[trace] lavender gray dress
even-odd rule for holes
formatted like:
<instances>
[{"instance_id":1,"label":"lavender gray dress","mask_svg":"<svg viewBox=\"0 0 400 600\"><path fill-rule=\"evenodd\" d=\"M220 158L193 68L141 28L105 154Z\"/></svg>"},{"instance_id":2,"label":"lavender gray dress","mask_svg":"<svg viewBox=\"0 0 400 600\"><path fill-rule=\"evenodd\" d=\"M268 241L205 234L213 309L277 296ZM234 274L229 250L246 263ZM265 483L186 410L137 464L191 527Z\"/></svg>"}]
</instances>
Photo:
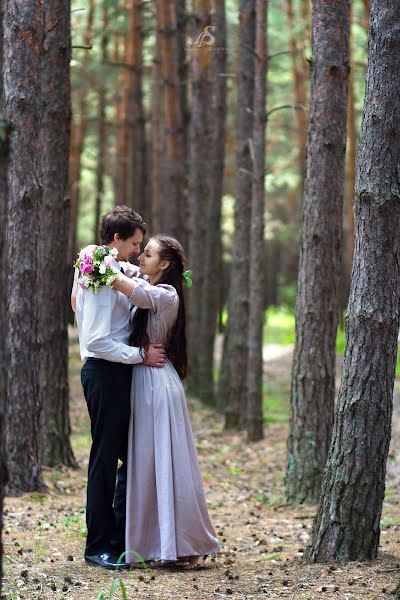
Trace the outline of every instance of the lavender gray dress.
<instances>
[{"instance_id":1,"label":"lavender gray dress","mask_svg":"<svg viewBox=\"0 0 400 600\"><path fill-rule=\"evenodd\" d=\"M138 365L133 367L131 399L131 418L129 431L126 530L126 541L127 561L132 563L139 562L138 554L145 560L175 561L178 557L209 554L219 552L219 545L208 514L198 461L182 383L173 365L168 360L164 368L155 368ZM150 343L166 343L168 335L176 320L179 300L176 290L170 285L151 285L143 279L134 279L138 284L131 296L130 301L134 306L149 309L148 332Z\"/></svg>"}]
</instances>

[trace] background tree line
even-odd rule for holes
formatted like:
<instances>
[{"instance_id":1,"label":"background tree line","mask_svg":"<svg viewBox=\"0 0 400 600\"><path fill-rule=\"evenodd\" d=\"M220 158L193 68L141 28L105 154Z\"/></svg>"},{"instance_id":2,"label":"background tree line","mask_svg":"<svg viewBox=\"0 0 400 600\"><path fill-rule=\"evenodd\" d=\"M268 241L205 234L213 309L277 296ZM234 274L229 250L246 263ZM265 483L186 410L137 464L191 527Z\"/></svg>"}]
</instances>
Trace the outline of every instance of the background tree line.
<instances>
[{"instance_id":1,"label":"background tree line","mask_svg":"<svg viewBox=\"0 0 400 600\"><path fill-rule=\"evenodd\" d=\"M398 263L396 169L399 145L393 129L398 100L396 52L389 55L379 42L386 35L394 48L400 20L399 8L390 0L371 6L368 73L363 122L356 161L356 142L362 113L369 3L313 1L242 0L238 3L206 0L155 2L90 0L87 9L67 0L43 0L41 4L19 0L3 5L2 169L1 200L2 302L8 309L7 321L2 315L2 413L6 413L7 433L3 449L9 468L9 493L42 488L41 465L75 465L69 441L67 362L68 293L72 260L80 246L96 239L100 215L114 204L126 203L145 216L151 233L166 231L184 242L195 286L189 296L190 390L226 414L226 428L247 428L249 441L263 436L262 361L264 310L269 304L293 303L297 286L295 355L293 364L287 492L289 501L316 501L323 489L309 560L372 558L376 555L388 444L398 328ZM335 330L350 289L347 329L348 342L334 431ZM354 438L362 444L363 461L354 459L354 480L370 482L379 475L373 493L360 494L338 470L337 456L355 457ZM361 536L359 519L341 521L339 537L328 517L334 502L335 515L369 512ZM215 382L214 343L218 331L224 332L222 357ZM350 288L350 269L353 253L353 203L355 198L355 257ZM374 108L374 90L381 90L385 111ZM380 349L372 357L359 348ZM384 167L390 173L383 186L381 174ZM363 542L353 545L353 536L358 534ZM365 415L374 406L374 420Z\"/></svg>"}]
</instances>

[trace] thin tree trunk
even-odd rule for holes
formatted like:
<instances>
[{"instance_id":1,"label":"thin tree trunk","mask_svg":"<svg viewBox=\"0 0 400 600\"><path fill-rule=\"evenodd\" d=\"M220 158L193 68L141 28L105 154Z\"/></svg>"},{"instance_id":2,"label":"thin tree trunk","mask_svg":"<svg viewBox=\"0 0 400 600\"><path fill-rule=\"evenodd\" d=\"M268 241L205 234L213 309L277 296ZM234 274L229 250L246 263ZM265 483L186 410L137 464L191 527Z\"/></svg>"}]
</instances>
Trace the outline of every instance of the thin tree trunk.
<instances>
[{"instance_id":1,"label":"thin tree trunk","mask_svg":"<svg viewBox=\"0 0 400 600\"><path fill-rule=\"evenodd\" d=\"M162 123L164 116L162 112L163 104L162 95L163 91L160 78L160 51L159 28L157 26L155 34L155 39L153 55L152 78L152 100L151 123L151 215L152 231L154 235L161 231L161 223L162 221L160 211L162 210L161 199L161 167L163 147L162 138Z\"/></svg>"},{"instance_id":2,"label":"thin tree trunk","mask_svg":"<svg viewBox=\"0 0 400 600\"><path fill-rule=\"evenodd\" d=\"M164 160L161 168L163 197L168 198L168 209L165 213L164 228L173 236L180 240L184 239L186 230L185 215L185 154L183 124L183 118L181 106L181 88L179 78L179 59L177 33L176 11L174 3L157 0L157 18L159 26L160 52L160 68L162 91L166 144Z\"/></svg>"},{"instance_id":3,"label":"thin tree trunk","mask_svg":"<svg viewBox=\"0 0 400 600\"><path fill-rule=\"evenodd\" d=\"M311 99L307 155L307 172L305 188L296 309L296 339L292 369L290 433L288 447L288 463L286 475L286 494L290 502L312 502L318 498L333 425L335 384L336 333L339 314L339 285L340 277L344 172L346 137L347 96L349 65L348 45L349 27L349 0L338 0L334 5L328 0L316 0L313 5L313 53Z\"/></svg>"},{"instance_id":4,"label":"thin tree trunk","mask_svg":"<svg viewBox=\"0 0 400 600\"><path fill-rule=\"evenodd\" d=\"M353 256L354 238L354 218L353 211L355 182L356 160L356 150L357 138L355 112L354 67L352 43L351 27L350 25L349 47L350 65L349 84L347 129L348 133L347 156L347 163L348 167L347 174L347 200L346 204L347 208L346 212L347 238L346 267L346 280L349 281L351 272ZM349 288L346 284L346 292ZM350 15L353 13L350 8Z\"/></svg>"},{"instance_id":5,"label":"thin tree trunk","mask_svg":"<svg viewBox=\"0 0 400 600\"><path fill-rule=\"evenodd\" d=\"M117 95L116 102L116 122L117 126L116 145L116 152L115 175L114 179L115 185L115 205L128 205L128 166L129 144L129 134L127 118L127 95L129 87L129 73L127 67L122 71L121 82L121 92ZM117 64L121 60L120 43L121 36L118 34L115 39L114 52L114 60ZM125 50L124 55L126 60L126 41L124 41Z\"/></svg>"},{"instance_id":6,"label":"thin tree trunk","mask_svg":"<svg viewBox=\"0 0 400 600\"><path fill-rule=\"evenodd\" d=\"M8 370L7 452L10 477L9 492L21 492L37 490L43 487L39 455L39 419L40 415L39 372L36 360L39 354L38 337L38 324L39 306L36 291L38 283L38 267L37 252L40 223L39 217L43 191L41 183L41 155L40 122L42 114L41 81L41 63L45 34L42 7L32 0L7 0L4 9L4 88L6 116L12 128L10 139L10 157L8 177L8 217L7 226L9 305L8 316L8 328L10 355ZM60 285L58 277L52 286Z\"/></svg>"},{"instance_id":7,"label":"thin tree trunk","mask_svg":"<svg viewBox=\"0 0 400 600\"><path fill-rule=\"evenodd\" d=\"M304 107L303 109L299 108L295 110L296 128L298 143L298 159L300 182L299 189L303 194L306 162L307 124L306 109L306 99L305 84L307 79L304 64L303 50L296 26L296 20L293 7L293 0L286 0L287 16L289 31L289 44L292 67L292 74L295 104L300 107Z\"/></svg>"},{"instance_id":8,"label":"thin tree trunk","mask_svg":"<svg viewBox=\"0 0 400 600\"><path fill-rule=\"evenodd\" d=\"M41 90L43 106L41 118L40 147L43 200L40 212L40 235L38 241L38 255L40 282L37 290L39 302L39 324L38 331L40 350L39 356L40 368L41 444L40 455L42 464L53 467L60 464L74 467L75 463L69 438L70 434L68 368L68 332L67 328L69 283L68 276L71 270L69 256L64 253L68 243L68 227L70 212L70 200L68 192L68 166L70 146L70 119L71 115L69 66L71 50L70 33L70 0L43 0L42 6L46 16L46 27L41 65Z\"/></svg>"},{"instance_id":9,"label":"thin tree trunk","mask_svg":"<svg viewBox=\"0 0 400 600\"><path fill-rule=\"evenodd\" d=\"M128 164L127 170L128 174L127 188L128 198L128 205L135 209L146 219L149 212L146 199L146 154L145 121L143 105L142 80L142 56L143 50L142 15L143 5L142 0L127 0L128 26L126 62L128 66L127 71L126 124L128 131L128 154L127 158Z\"/></svg>"},{"instance_id":10,"label":"thin tree trunk","mask_svg":"<svg viewBox=\"0 0 400 600\"><path fill-rule=\"evenodd\" d=\"M2 534L3 528L3 504L5 489L8 479L5 437L6 433L7 389L8 344L6 311L7 309L7 252L6 233L7 211L7 177L9 146L9 128L6 123L4 101L3 76L3 47L1 43L0 48L0 129L1 133L0 140L0 329L1 333L0 340L0 595L2 590L3 568L2 560L3 556ZM0 39L3 40L3 3L0 3Z\"/></svg>"},{"instance_id":11,"label":"thin tree trunk","mask_svg":"<svg viewBox=\"0 0 400 600\"><path fill-rule=\"evenodd\" d=\"M264 256L264 215L265 193L265 137L266 115L266 75L267 65L266 61L267 45L267 0L256 0L256 24L254 90L254 115L252 140L253 144L253 172L250 235L250 246L249 261L250 265L249 282L249 315L248 338L247 393L247 433L249 441L255 441L263 438L263 338L264 313L264 275L265 271Z\"/></svg>"},{"instance_id":12,"label":"thin tree trunk","mask_svg":"<svg viewBox=\"0 0 400 600\"><path fill-rule=\"evenodd\" d=\"M203 350L201 342L202 336L203 291L208 282L205 278L204 257L205 242L208 234L208 209L211 193L209 159L212 146L211 108L212 87L211 74L212 46L200 41L194 43L192 54L192 92L190 134L189 202L190 212L189 256L190 266L193 271L197 293L189 295L189 311L190 317L188 325L189 359L190 369L190 383L193 392L199 393L202 377L200 356ZM194 35L194 40L200 40L199 36L211 25L211 0L195 0L193 5ZM213 323L208 323L208 327L213 327ZM210 402L213 398L203 398Z\"/></svg>"},{"instance_id":13,"label":"thin tree trunk","mask_svg":"<svg viewBox=\"0 0 400 600\"><path fill-rule=\"evenodd\" d=\"M249 304L249 282L248 271L249 241L250 235L252 166L249 137L253 128L255 16L255 0L240 0L239 64L238 71L238 111L236 153L236 175L235 230L235 238L232 255L232 271L229 296L229 323L226 350L228 354L228 374L224 376L228 384L226 391L226 418L225 425L227 429L240 427L242 415L246 413L246 370L242 367L247 364L247 339Z\"/></svg>"},{"instance_id":14,"label":"thin tree trunk","mask_svg":"<svg viewBox=\"0 0 400 600\"><path fill-rule=\"evenodd\" d=\"M369 55L363 118L358 147L355 210L355 249L346 330L347 343L335 423L317 516L314 523L312 542L306 556L311 563L335 560L371 560L377 556L380 533L380 520L385 490L386 465L391 433L392 404L399 328L400 266L400 185L398 169L400 162L400 140L396 134L400 107L400 81L398 76L400 65L400 4L395 0L372 0L369 37Z\"/></svg>"},{"instance_id":15,"label":"thin tree trunk","mask_svg":"<svg viewBox=\"0 0 400 600\"><path fill-rule=\"evenodd\" d=\"M203 285L201 303L200 343L197 349L199 356L199 369L198 388L200 399L210 403L214 403L214 346L220 303L220 287L223 276L222 261L221 232L221 209L223 190L223 180L225 153L226 103L226 90L227 54L225 50L227 45L226 30L225 0L215 0L215 30L218 34L215 44L217 48L212 51L213 90L212 114L214 115L212 130L212 143L209 149L211 156L209 169L210 175L210 195L208 205L206 241L203 245L205 255L204 260L204 272L206 277Z\"/></svg>"},{"instance_id":16,"label":"thin tree trunk","mask_svg":"<svg viewBox=\"0 0 400 600\"><path fill-rule=\"evenodd\" d=\"M98 240L99 223L102 210L104 195L104 182L106 158L108 145L107 142L106 113L107 99L107 89L105 83L99 80L98 99L98 149L96 173L96 198L95 209L94 240ZM103 31L101 39L101 61L103 66L106 62L108 57L108 52L107 48L109 39L108 35L109 17L106 0L103 0L103 7L102 11L103 21Z\"/></svg>"},{"instance_id":17,"label":"thin tree trunk","mask_svg":"<svg viewBox=\"0 0 400 600\"><path fill-rule=\"evenodd\" d=\"M71 123L71 150L69 180L71 199L70 221L69 234L69 253L70 263L74 260L77 249L77 225L80 195L81 158L83 152L86 135L87 123L87 110L86 101L88 89L87 78L87 71L89 59L90 47L92 42L95 6L95 0L88 0L88 7L86 28L84 34L84 45L81 68L81 75L77 101L78 110Z\"/></svg>"}]
</instances>

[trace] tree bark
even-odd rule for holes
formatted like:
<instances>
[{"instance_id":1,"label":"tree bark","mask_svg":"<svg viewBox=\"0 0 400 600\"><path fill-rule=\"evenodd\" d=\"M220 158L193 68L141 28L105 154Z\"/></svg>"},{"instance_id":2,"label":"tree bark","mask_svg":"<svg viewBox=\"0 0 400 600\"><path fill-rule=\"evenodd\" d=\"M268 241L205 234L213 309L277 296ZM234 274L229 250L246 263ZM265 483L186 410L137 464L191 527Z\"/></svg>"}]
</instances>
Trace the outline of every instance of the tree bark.
<instances>
[{"instance_id":1,"label":"tree bark","mask_svg":"<svg viewBox=\"0 0 400 600\"><path fill-rule=\"evenodd\" d=\"M248 297L249 293L248 260L249 252L252 167L249 140L253 127L254 81L255 6L255 0L241 0L239 11L240 26L239 37L238 100L237 138L236 143L236 194L234 227L235 233L232 256L232 272L229 296L229 323L226 350L228 354L228 374L224 376L227 382L226 397L226 418L225 425L226 429L237 428L241 425L242 416L246 413L246 370L242 367L247 364L247 338L249 303Z\"/></svg>"},{"instance_id":2,"label":"tree bark","mask_svg":"<svg viewBox=\"0 0 400 600\"><path fill-rule=\"evenodd\" d=\"M398 76L400 65L400 4L394 0L372 0L368 50L369 55L364 108L357 158L355 213L355 248L350 296L346 324L347 343L334 430L324 477L318 512L314 523L312 543L307 552L309 562L324 562L334 560L370 560L377 556L380 533L380 520L385 490L386 465L391 432L392 405L399 325L400 270L400 185L398 169L400 161L400 140L396 133L400 108L400 81Z\"/></svg>"},{"instance_id":3,"label":"tree bark","mask_svg":"<svg viewBox=\"0 0 400 600\"><path fill-rule=\"evenodd\" d=\"M200 390L200 384L202 379L200 355L204 349L201 342L202 338L202 313L206 312L203 303L204 286L207 285L204 261L205 242L208 245L208 208L210 201L211 187L209 161L212 144L211 110L212 104L212 82L211 78L212 56L213 46L205 43L201 46L200 37L206 29L211 26L211 0L195 0L193 6L194 33L193 37L195 41L192 49L191 98L189 190L190 226L189 235L189 259L197 292L189 294L189 306L188 339L190 374L190 383L192 392L198 394ZM213 327L214 323L208 323L208 327ZM202 398L210 402L213 398Z\"/></svg>"},{"instance_id":4,"label":"tree bark","mask_svg":"<svg viewBox=\"0 0 400 600\"><path fill-rule=\"evenodd\" d=\"M226 116L226 90L227 54L226 50L227 44L226 29L225 0L215 0L215 18L214 22L217 35L212 54L213 89L212 94L212 143L209 148L210 158L210 164L208 168L210 175L210 195L208 203L207 224L205 244L202 244L204 253L204 270L205 276L201 301L201 317L199 345L197 349L199 356L199 366L198 389L200 398L206 402L214 404L214 343L221 300L220 295L221 282L223 275L221 235L221 209L223 190L223 181L225 154Z\"/></svg>"},{"instance_id":5,"label":"tree bark","mask_svg":"<svg viewBox=\"0 0 400 600\"><path fill-rule=\"evenodd\" d=\"M143 4L141 0L127 0L128 26L126 64L127 62L126 77L127 81L126 98L126 123L128 134L128 153L127 157L128 165L127 170L128 174L127 189L127 204L140 213L146 220L149 216L149 211L146 199L147 194L146 181L146 152L145 121L143 105L142 78L142 72L143 68L142 61L143 44L142 17Z\"/></svg>"},{"instance_id":6,"label":"tree bark","mask_svg":"<svg viewBox=\"0 0 400 600\"><path fill-rule=\"evenodd\" d=\"M81 159L85 143L87 124L87 110L86 101L88 90L87 76L90 48L92 42L95 7L95 0L88 0L87 19L84 35L84 45L81 68L80 81L78 89L78 95L76 103L78 109L72 120L71 127L71 149L69 179L71 201L69 235L69 246L70 264L76 258L77 246L77 227L80 193Z\"/></svg>"},{"instance_id":7,"label":"tree bark","mask_svg":"<svg viewBox=\"0 0 400 600\"><path fill-rule=\"evenodd\" d=\"M3 78L3 45L0 44L0 162L0 329L1 333L0 340L0 595L2 586L3 572L3 565L2 561L3 555L2 535L3 525L3 504L5 489L8 479L5 437L6 433L7 389L8 342L6 310L7 312L7 255L6 232L7 210L7 177L9 146L9 129L5 117ZM3 40L3 3L0 3L0 39Z\"/></svg>"},{"instance_id":8,"label":"tree bark","mask_svg":"<svg viewBox=\"0 0 400 600\"><path fill-rule=\"evenodd\" d=\"M39 305L39 324L38 328L40 373L41 441L40 455L42 464L53 467L60 464L74 467L75 463L69 438L70 434L68 368L68 316L69 276L71 269L70 257L64 252L68 245L68 226L70 214L70 199L68 191L68 177L70 142L70 125L71 113L69 68L71 52L70 29L70 0L43 0L42 5L45 15L45 34L42 52L41 69L41 87L42 107L40 134L41 180L43 199L40 211L40 235L38 241L38 260L40 277L37 289Z\"/></svg>"},{"instance_id":9,"label":"tree bark","mask_svg":"<svg viewBox=\"0 0 400 600\"><path fill-rule=\"evenodd\" d=\"M349 0L339 0L334 5L328 0L316 0L313 5L313 51L311 97L307 153L307 162L296 308L296 339L292 369L290 433L288 447L288 462L286 474L286 494L289 502L312 502L318 498L333 425L335 382L336 333L339 314L339 287L341 260L342 222L348 79L349 67L348 43L349 31Z\"/></svg>"},{"instance_id":10,"label":"tree bark","mask_svg":"<svg viewBox=\"0 0 400 600\"><path fill-rule=\"evenodd\" d=\"M265 270L264 255L265 166L266 91L267 54L267 0L256 0L256 22L254 90L253 131L252 139L253 147L253 173L250 227L249 280L249 315L248 338L247 393L247 433L249 441L256 441L263 438L263 336L264 314L264 274Z\"/></svg>"},{"instance_id":11,"label":"tree bark","mask_svg":"<svg viewBox=\"0 0 400 600\"><path fill-rule=\"evenodd\" d=\"M104 178L108 144L107 143L106 112L107 102L107 86L101 81L99 81L98 96L98 149L96 173L96 194L95 213L94 234L93 239L99 242L99 236L98 232L104 197ZM101 39L101 60L103 67L108 59L108 47L109 37L108 33L109 21L109 16L107 2L104 0L102 8L103 27L103 31Z\"/></svg>"},{"instance_id":12,"label":"tree bark","mask_svg":"<svg viewBox=\"0 0 400 600\"><path fill-rule=\"evenodd\" d=\"M168 209L165 213L165 217L163 225L166 231L179 240L184 242L186 227L186 211L185 154L182 110L181 105L181 83L179 79L179 59L177 33L177 24L176 11L174 2L166 2L157 0L157 18L159 26L160 52L160 73L161 77L165 132L165 154L161 169L162 182L161 187L164 198L168 198Z\"/></svg>"},{"instance_id":13,"label":"tree bark","mask_svg":"<svg viewBox=\"0 0 400 600\"><path fill-rule=\"evenodd\" d=\"M162 124L165 116L162 111L164 103L162 97L163 89L160 78L160 51L159 28L157 25L155 35L155 40L153 54L152 79L152 100L151 123L151 215L152 230L153 234L160 233L162 221L160 211L162 210L161 199L161 168L163 148L163 140L162 135L164 128Z\"/></svg>"},{"instance_id":14,"label":"tree bark","mask_svg":"<svg viewBox=\"0 0 400 600\"><path fill-rule=\"evenodd\" d=\"M8 370L7 454L10 477L9 492L23 492L41 489L43 485L39 457L39 418L40 414L39 391L39 370L33 357L39 357L38 324L39 306L36 291L38 282L38 265L37 252L40 223L39 217L42 200L40 123L42 115L41 82L41 62L46 31L41 6L32 0L7 0L4 7L4 86L6 117L12 128L10 139L10 158L8 176L8 215L7 228L9 301L8 328L10 355ZM55 288L59 283L58 277L52 284Z\"/></svg>"}]
</instances>

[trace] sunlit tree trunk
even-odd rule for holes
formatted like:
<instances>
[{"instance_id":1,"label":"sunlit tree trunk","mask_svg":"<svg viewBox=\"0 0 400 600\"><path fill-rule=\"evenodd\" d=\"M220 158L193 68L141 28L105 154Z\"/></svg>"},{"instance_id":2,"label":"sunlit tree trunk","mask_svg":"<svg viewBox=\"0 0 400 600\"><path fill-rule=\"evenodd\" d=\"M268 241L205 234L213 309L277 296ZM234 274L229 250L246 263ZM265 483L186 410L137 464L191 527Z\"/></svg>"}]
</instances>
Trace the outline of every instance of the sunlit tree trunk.
<instances>
[{"instance_id":1,"label":"sunlit tree trunk","mask_svg":"<svg viewBox=\"0 0 400 600\"><path fill-rule=\"evenodd\" d=\"M249 276L249 316L248 339L247 390L247 434L250 441L262 440L263 434L263 335L264 313L264 274L265 270L264 255L264 216L265 194L265 138L266 110L267 32L267 0L256 0L256 21L254 91L253 132L252 136L253 150L253 174L250 231Z\"/></svg>"},{"instance_id":2,"label":"sunlit tree trunk","mask_svg":"<svg viewBox=\"0 0 400 600\"><path fill-rule=\"evenodd\" d=\"M334 4L329 0L315 0L312 15L313 39L312 77L307 154L307 171L305 187L296 308L296 337L291 380L291 412L286 479L287 499L292 502L314 501L318 498L333 425L335 385L336 332L339 314L339 288L341 261L342 220L349 62L348 48L349 26L349 0L339 0Z\"/></svg>"},{"instance_id":3,"label":"sunlit tree trunk","mask_svg":"<svg viewBox=\"0 0 400 600\"><path fill-rule=\"evenodd\" d=\"M347 342L333 436L325 472L318 512L314 524L312 542L306 553L309 562L323 562L335 560L371 560L377 557L380 534L380 521L385 490L386 465L391 434L392 405L399 329L400 266L400 183L399 179L400 141L397 132L400 107L400 81L398 76L400 65L400 4L395 0L372 0L368 49L369 54L364 109L357 156L355 212L355 245L351 288L346 325Z\"/></svg>"},{"instance_id":4,"label":"sunlit tree trunk","mask_svg":"<svg viewBox=\"0 0 400 600\"><path fill-rule=\"evenodd\" d=\"M4 3L4 89L6 117L11 126L8 180L7 260L8 266L8 318L9 354L7 395L8 400L7 421L7 454L10 477L9 492L23 492L41 489L43 485L39 457L39 371L36 359L39 354L38 336L39 312L38 296L35 292L39 278L37 251L40 226L39 218L43 194L41 167L41 146L40 125L43 107L42 103L41 82L43 43L45 39L45 24L41 5L33 1L15 0Z\"/></svg>"}]
</instances>

